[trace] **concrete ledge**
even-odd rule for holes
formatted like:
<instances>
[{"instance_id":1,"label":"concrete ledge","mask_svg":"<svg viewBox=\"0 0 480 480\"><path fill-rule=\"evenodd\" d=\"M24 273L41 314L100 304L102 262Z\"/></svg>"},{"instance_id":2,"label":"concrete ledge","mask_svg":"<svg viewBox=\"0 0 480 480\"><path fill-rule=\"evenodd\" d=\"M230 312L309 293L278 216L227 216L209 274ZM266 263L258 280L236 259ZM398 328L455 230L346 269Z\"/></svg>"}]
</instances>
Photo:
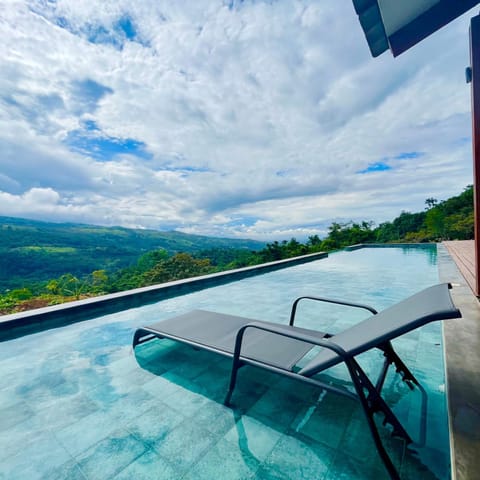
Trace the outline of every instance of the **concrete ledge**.
<instances>
[{"instance_id":1,"label":"concrete ledge","mask_svg":"<svg viewBox=\"0 0 480 480\"><path fill-rule=\"evenodd\" d=\"M447 391L450 431L450 440L452 452L452 479L457 480L470 480L478 477L480 470L480 350L480 305L478 300L473 294L467 282L460 272L444 245L440 244L438 248L438 258L439 274L441 282L450 282L453 286L451 292L454 303L461 310L462 318L455 320L443 322Z\"/></svg>"},{"instance_id":2,"label":"concrete ledge","mask_svg":"<svg viewBox=\"0 0 480 480\"><path fill-rule=\"evenodd\" d=\"M103 315L141 306L150 303L215 286L280 269L324 258L328 256L324 251L311 254L248 267L165 283L86 299L38 309L8 315L0 316L0 342L28 334L65 325Z\"/></svg>"}]
</instances>

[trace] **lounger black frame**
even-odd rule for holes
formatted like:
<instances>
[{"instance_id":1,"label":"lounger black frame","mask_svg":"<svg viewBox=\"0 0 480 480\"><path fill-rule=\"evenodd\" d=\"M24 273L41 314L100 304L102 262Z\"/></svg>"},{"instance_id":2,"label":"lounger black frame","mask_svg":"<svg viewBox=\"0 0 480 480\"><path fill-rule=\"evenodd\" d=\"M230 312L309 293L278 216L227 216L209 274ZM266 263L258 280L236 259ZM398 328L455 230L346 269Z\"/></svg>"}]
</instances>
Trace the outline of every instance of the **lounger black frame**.
<instances>
[{"instance_id":1,"label":"lounger black frame","mask_svg":"<svg viewBox=\"0 0 480 480\"><path fill-rule=\"evenodd\" d=\"M293 302L288 329L285 325L261 321L252 321L245 319L248 323L239 328L236 334L234 350L230 352L161 331L157 329L161 323L148 327L138 328L134 335L133 347L155 338L169 338L202 349L214 352L232 358L232 367L228 391L225 400L225 405L231 405L231 398L235 388L239 368L244 365L254 366L306 383L360 402L377 450L391 478L396 480L401 478L382 442L373 415L381 411L384 415L383 424L389 423L392 428L392 436L400 437L408 444L412 443L412 439L381 395L382 390L390 365L394 365L411 390L415 385L420 386L419 382L396 353L390 340L407 332L394 335L384 341L360 352L350 353L332 340L336 336L326 333L320 333L323 337L319 339L319 332L315 331L310 335L306 329L297 329L294 325L298 304L304 300L324 302L368 310L374 316L378 314L377 310L367 305L314 296L301 296ZM339 360L334 364L345 363L354 387L354 392L346 388L334 386L311 377L331 367L322 368L311 376L305 376L299 371L288 370L241 355L244 336L248 330L258 330L297 340L335 352ZM379 348L383 353L385 358L379 375L374 385L354 357L372 348ZM454 306L449 293L450 284L440 284L425 290L431 290L443 296L448 295L447 306L440 311L426 316L420 320L418 325L405 331L410 331L431 321L462 317L460 311Z\"/></svg>"}]
</instances>

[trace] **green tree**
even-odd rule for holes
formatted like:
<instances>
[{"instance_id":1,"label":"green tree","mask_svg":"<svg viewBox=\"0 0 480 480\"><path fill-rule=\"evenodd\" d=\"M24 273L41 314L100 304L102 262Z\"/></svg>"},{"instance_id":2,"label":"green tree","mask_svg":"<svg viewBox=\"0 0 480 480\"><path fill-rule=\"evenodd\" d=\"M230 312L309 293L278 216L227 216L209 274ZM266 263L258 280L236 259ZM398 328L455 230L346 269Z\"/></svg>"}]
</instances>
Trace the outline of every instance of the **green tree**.
<instances>
[{"instance_id":1,"label":"green tree","mask_svg":"<svg viewBox=\"0 0 480 480\"><path fill-rule=\"evenodd\" d=\"M57 279L50 280L46 285L46 289L52 293L52 294L66 296L72 296L79 300L81 294L85 291L88 284L85 280L80 280L75 276L70 273L68 273L61 276Z\"/></svg>"},{"instance_id":2,"label":"green tree","mask_svg":"<svg viewBox=\"0 0 480 480\"><path fill-rule=\"evenodd\" d=\"M91 275L91 283L90 292L97 294L105 292L108 287L108 283L109 279L107 274L105 270L94 270Z\"/></svg>"},{"instance_id":3,"label":"green tree","mask_svg":"<svg viewBox=\"0 0 480 480\"><path fill-rule=\"evenodd\" d=\"M374 241L376 237L376 232L372 230L373 222L368 222L364 221L360 223L350 222L341 224L334 221L329 228L329 232L326 239L322 243L322 249L329 250L338 249L350 245L362 243L368 243Z\"/></svg>"},{"instance_id":4,"label":"green tree","mask_svg":"<svg viewBox=\"0 0 480 480\"><path fill-rule=\"evenodd\" d=\"M267 247L260 251L260 254L263 262L269 262L279 260L283 258L283 253L284 245L282 245L276 240L272 243L267 243Z\"/></svg>"},{"instance_id":5,"label":"green tree","mask_svg":"<svg viewBox=\"0 0 480 480\"><path fill-rule=\"evenodd\" d=\"M148 270L152 268L158 263L169 258L168 252L162 248L155 250L151 251L144 254L138 259L137 264L137 268L143 271Z\"/></svg>"},{"instance_id":6,"label":"green tree","mask_svg":"<svg viewBox=\"0 0 480 480\"><path fill-rule=\"evenodd\" d=\"M148 285L160 283L203 275L211 272L212 268L209 259L196 259L186 253L179 253L168 259L160 261L154 267L143 274L142 279L144 284Z\"/></svg>"},{"instance_id":7,"label":"green tree","mask_svg":"<svg viewBox=\"0 0 480 480\"><path fill-rule=\"evenodd\" d=\"M15 289L9 292L8 295L17 302L30 299L34 296L33 295L32 291L28 288L25 287L20 289Z\"/></svg>"},{"instance_id":8,"label":"green tree","mask_svg":"<svg viewBox=\"0 0 480 480\"><path fill-rule=\"evenodd\" d=\"M474 238L474 219L473 215L464 215L460 213L450 215L445 218L445 229L447 233L448 238L461 240L472 239Z\"/></svg>"},{"instance_id":9,"label":"green tree","mask_svg":"<svg viewBox=\"0 0 480 480\"><path fill-rule=\"evenodd\" d=\"M412 213L403 211L400 216L394 219L393 224L396 233L397 239L403 239L407 233L412 232L416 232L424 228L424 225L426 213L424 212L416 213Z\"/></svg>"},{"instance_id":10,"label":"green tree","mask_svg":"<svg viewBox=\"0 0 480 480\"><path fill-rule=\"evenodd\" d=\"M321 245L321 240L317 234L316 234L308 237L307 243L306 243L308 247L315 247Z\"/></svg>"},{"instance_id":11,"label":"green tree","mask_svg":"<svg viewBox=\"0 0 480 480\"><path fill-rule=\"evenodd\" d=\"M441 240L445 237L445 216L443 212L440 207L435 207L428 210L426 215L425 222L429 235L434 239Z\"/></svg>"}]
</instances>

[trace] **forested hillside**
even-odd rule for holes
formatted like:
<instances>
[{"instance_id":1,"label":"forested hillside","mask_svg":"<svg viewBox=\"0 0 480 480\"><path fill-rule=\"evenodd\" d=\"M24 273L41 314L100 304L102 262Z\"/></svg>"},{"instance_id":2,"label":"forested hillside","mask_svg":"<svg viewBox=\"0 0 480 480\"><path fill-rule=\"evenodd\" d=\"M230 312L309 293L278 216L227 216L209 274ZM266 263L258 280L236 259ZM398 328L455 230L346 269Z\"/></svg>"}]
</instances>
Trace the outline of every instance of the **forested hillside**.
<instances>
[{"instance_id":1,"label":"forested hillside","mask_svg":"<svg viewBox=\"0 0 480 480\"><path fill-rule=\"evenodd\" d=\"M425 200L425 210L417 213L403 212L392 221L383 223L376 227L372 222L362 222L334 223L330 226L328 235L321 243L323 249L328 250L336 249L359 243L411 243L434 242L454 239L458 240L473 239L474 230L473 188L470 184L460 195L439 202L436 198L429 198Z\"/></svg>"},{"instance_id":2,"label":"forested hillside","mask_svg":"<svg viewBox=\"0 0 480 480\"><path fill-rule=\"evenodd\" d=\"M5 217L0 217L0 293L7 289L17 288L46 281L66 273L79 277L87 275L96 270L116 271L135 264L141 255L150 251L161 249L170 255L181 252L195 254L206 249L220 249L258 250L264 247L264 243L247 240L239 240L190 235L175 231L163 232L150 230L130 229L117 227L113 228L75 224L60 224Z\"/></svg>"},{"instance_id":3,"label":"forested hillside","mask_svg":"<svg viewBox=\"0 0 480 480\"><path fill-rule=\"evenodd\" d=\"M319 251L330 251L361 243L403 243L434 242L449 239L473 239L473 188L469 186L459 195L443 201L432 198L425 199L425 211L415 213L403 212L392 221L375 226L371 221L338 223L334 221L323 239L314 233L304 244L294 239L264 244L258 242L194 236L175 232L162 232L65 224L55 224L0 217L0 314L9 313L109 293L287 258Z\"/></svg>"}]
</instances>

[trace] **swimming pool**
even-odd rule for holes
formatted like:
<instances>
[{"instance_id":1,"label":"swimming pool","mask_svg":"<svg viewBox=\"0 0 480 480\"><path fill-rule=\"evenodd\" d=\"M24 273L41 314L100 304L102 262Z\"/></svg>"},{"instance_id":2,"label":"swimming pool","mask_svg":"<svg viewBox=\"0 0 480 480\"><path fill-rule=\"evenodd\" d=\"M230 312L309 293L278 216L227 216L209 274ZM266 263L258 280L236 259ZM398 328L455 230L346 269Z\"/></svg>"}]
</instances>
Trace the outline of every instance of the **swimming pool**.
<instances>
[{"instance_id":1,"label":"swimming pool","mask_svg":"<svg viewBox=\"0 0 480 480\"><path fill-rule=\"evenodd\" d=\"M426 248L365 249L333 254L329 258L269 273L136 308L0 343L0 479L124 479L200 479L204 478L247 479L355 479L386 478L385 470L375 451L360 407L350 400L246 367L249 380L240 372L233 410L222 405L231 361L168 341L153 341L137 347L135 356L130 347L134 328L198 308L287 323L291 303L296 296L308 294L346 298L382 309L425 287L439 282L435 246ZM394 342L396 348L426 390L410 390L392 370L384 388L385 398L414 440L417 453L405 452L401 441L389 438L387 429L380 429L397 466L401 465L402 478L450 478L450 461L440 323L431 324ZM335 332L362 318L359 311L323 305L321 309L306 303L298 313L301 326ZM378 370L380 353L370 352L362 356L361 363L368 373ZM342 366L330 370L333 382L349 381Z\"/></svg>"}]
</instances>

